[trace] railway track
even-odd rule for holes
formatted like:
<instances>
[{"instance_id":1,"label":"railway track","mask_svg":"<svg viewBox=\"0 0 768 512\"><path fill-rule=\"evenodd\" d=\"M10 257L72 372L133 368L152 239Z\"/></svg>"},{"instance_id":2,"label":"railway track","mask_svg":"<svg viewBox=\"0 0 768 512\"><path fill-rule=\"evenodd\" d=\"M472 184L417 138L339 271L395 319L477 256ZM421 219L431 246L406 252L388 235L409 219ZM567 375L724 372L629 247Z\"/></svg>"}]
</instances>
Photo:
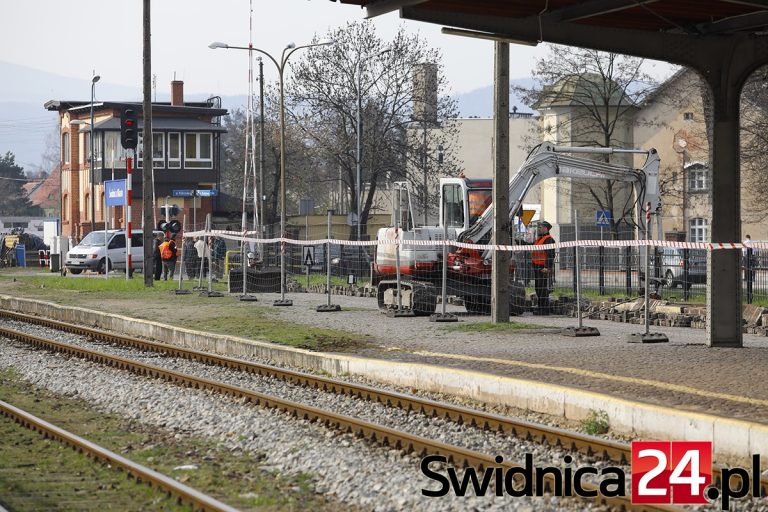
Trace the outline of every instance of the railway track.
<instances>
[{"instance_id":1,"label":"railway track","mask_svg":"<svg viewBox=\"0 0 768 512\"><path fill-rule=\"evenodd\" d=\"M298 385L347 395L421 413L504 433L513 436L588 454L619 463L627 464L630 457L630 449L628 445L453 405L294 371L286 369L114 334L51 320L0 310L0 317L45 326L102 341L220 366L232 368L278 379ZM279 409L304 418L319 421L338 430L352 432L383 445L423 454L441 454L457 466L471 466L482 468L497 466L512 468L520 465L509 462L498 464L488 455L448 445L319 409L244 389L163 369L49 340L0 327L0 334L25 341L41 347L71 354L120 368L182 384L244 398L259 405ZM633 510L670 510L664 507L632 506L628 498L600 498L607 504ZM720 476L717 470L715 480ZM762 486L767 486L764 478Z\"/></svg>"},{"instance_id":2,"label":"railway track","mask_svg":"<svg viewBox=\"0 0 768 512\"><path fill-rule=\"evenodd\" d=\"M36 431L46 438L55 440L91 457L95 461L102 462L124 471L139 481L169 493L196 510L215 512L236 512L237 509L231 507L180 482L137 463L33 415L4 401L0 400L0 415L10 418L26 428Z\"/></svg>"}]
</instances>

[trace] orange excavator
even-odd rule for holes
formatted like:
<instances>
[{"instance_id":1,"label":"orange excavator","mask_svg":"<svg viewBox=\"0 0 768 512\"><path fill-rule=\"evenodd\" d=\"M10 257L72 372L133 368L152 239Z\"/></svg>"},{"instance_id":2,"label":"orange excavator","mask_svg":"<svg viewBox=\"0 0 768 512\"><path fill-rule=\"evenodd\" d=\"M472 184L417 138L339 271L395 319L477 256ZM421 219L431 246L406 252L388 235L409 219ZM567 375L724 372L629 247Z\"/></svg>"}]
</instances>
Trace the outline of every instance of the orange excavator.
<instances>
[{"instance_id":1,"label":"orange excavator","mask_svg":"<svg viewBox=\"0 0 768 512\"><path fill-rule=\"evenodd\" d=\"M381 310L403 309L417 315L428 315L434 312L440 290L443 260L441 243L447 230L448 240L484 245L490 242L493 214L491 178L473 179L460 177L440 179L440 194L439 223L435 226L414 226L412 207L406 184L402 182L395 183L394 194L393 227L380 228L376 239L381 242L398 240L400 244L380 243L376 246L374 266L378 303ZM633 183L635 202L637 213L646 201L660 208L659 183L658 177L660 162L656 149L648 150L559 146L549 143L542 143L534 149L510 180L508 209L511 225L515 225L514 218L521 209L525 195L536 184L546 179L559 177L568 178L613 180ZM490 249L470 249L451 246L447 259L448 283L447 295L462 298L468 312L479 314L490 313L491 267ZM522 313L525 302L525 288L515 277L515 267L513 261L510 266L510 314ZM639 168L596 160L587 156L618 154L637 153L646 155L645 163Z\"/></svg>"}]
</instances>

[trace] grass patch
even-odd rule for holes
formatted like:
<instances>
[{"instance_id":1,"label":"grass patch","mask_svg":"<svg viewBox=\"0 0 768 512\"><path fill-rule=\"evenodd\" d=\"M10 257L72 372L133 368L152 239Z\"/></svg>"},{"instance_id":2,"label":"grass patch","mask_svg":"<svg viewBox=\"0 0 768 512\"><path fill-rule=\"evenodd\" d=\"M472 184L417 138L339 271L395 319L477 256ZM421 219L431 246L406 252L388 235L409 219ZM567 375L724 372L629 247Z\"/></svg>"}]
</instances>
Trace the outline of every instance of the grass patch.
<instances>
[{"instance_id":1,"label":"grass patch","mask_svg":"<svg viewBox=\"0 0 768 512\"><path fill-rule=\"evenodd\" d=\"M267 340L273 342L310 350L329 351L345 351L367 344L365 336L332 329L318 328L276 320L267 317L257 309L250 308L243 308L239 311L233 308L232 312L214 318L198 319L191 318L184 322L184 327L192 329L247 338Z\"/></svg>"},{"instance_id":2,"label":"grass patch","mask_svg":"<svg viewBox=\"0 0 768 512\"><path fill-rule=\"evenodd\" d=\"M520 330L541 329L543 326L519 322L511 321L507 323L502 323L482 322L462 323L454 325L446 325L441 327L441 329L459 332L507 332Z\"/></svg>"},{"instance_id":3,"label":"grass patch","mask_svg":"<svg viewBox=\"0 0 768 512\"><path fill-rule=\"evenodd\" d=\"M585 433L592 435L599 435L608 433L610 425L609 418L607 412L603 410L598 410L590 409L590 410L586 418L581 422L581 426Z\"/></svg>"},{"instance_id":4,"label":"grass patch","mask_svg":"<svg viewBox=\"0 0 768 512\"><path fill-rule=\"evenodd\" d=\"M21 291L30 291L42 295L46 294L45 290L49 290L54 295L56 291L65 291L83 294L100 293L107 297L114 295L121 297L151 294L165 294L178 287L178 281L153 281L153 287L145 287L142 276L137 274L131 279L126 279L118 274L112 275L107 279L103 276L85 277L37 276L14 276L0 275L0 281L14 281L14 285ZM226 291L226 283L222 282L213 283L212 288L218 291ZM191 287L190 281L185 281L185 288Z\"/></svg>"},{"instance_id":5,"label":"grass patch","mask_svg":"<svg viewBox=\"0 0 768 512\"><path fill-rule=\"evenodd\" d=\"M67 305L72 305L146 320L150 320L195 330L267 341L311 350L326 351L349 351L367 345L367 336L339 330L313 327L273 318L274 313L270 307L236 301L233 297L205 298L194 292L190 295L176 296L172 292L179 284L174 281L155 281L153 288L144 288L143 281L140 277L129 280L115 278L72 278L32 276L24 276L14 279L0 276L0 292ZM226 283L213 283L216 291L226 291Z\"/></svg>"},{"instance_id":6,"label":"grass patch","mask_svg":"<svg viewBox=\"0 0 768 512\"><path fill-rule=\"evenodd\" d=\"M337 503L330 503L313 492L310 475L283 476L259 470L260 457L220 449L213 440L202 438L175 437L175 433L131 422L118 416L95 411L80 401L58 397L20 381L14 371L0 371L0 395L4 400L120 454L169 476L241 510L269 510L280 511L311 510L330 511L344 507ZM0 418L0 471L0 503L10 510L104 510L107 505L113 510L153 510L166 511L189 510L161 492L126 477L124 473L92 462L83 455L21 427L5 418ZM172 469L184 465L195 465L198 469L186 471Z\"/></svg>"}]
</instances>

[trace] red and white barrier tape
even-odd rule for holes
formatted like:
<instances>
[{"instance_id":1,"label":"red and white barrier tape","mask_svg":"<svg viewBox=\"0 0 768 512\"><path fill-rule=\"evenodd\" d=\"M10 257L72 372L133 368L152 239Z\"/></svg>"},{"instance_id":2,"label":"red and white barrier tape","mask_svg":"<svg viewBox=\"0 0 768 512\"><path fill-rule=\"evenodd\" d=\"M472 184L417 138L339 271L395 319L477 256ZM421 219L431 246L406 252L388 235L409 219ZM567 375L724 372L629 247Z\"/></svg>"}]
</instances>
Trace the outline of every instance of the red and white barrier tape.
<instances>
[{"instance_id":1,"label":"red and white barrier tape","mask_svg":"<svg viewBox=\"0 0 768 512\"><path fill-rule=\"evenodd\" d=\"M250 242L258 244L267 244L282 243L290 245L311 246L329 243L333 245L354 246L398 245L405 246L439 246L446 245L468 249L484 250L496 250L513 252L556 249L574 247L643 247L647 245L654 247L667 247L687 249L701 249L710 251L725 249L748 249L744 244L737 242L687 242L652 240L586 240L562 242L553 244L535 245L505 245L473 244L454 241L393 239L361 241L334 239L298 240L283 237L266 239L256 238L257 232L253 231L242 232L219 230L186 232L184 238L195 237L214 236L225 239L241 242ZM751 249L768 249L768 242L752 242Z\"/></svg>"}]
</instances>

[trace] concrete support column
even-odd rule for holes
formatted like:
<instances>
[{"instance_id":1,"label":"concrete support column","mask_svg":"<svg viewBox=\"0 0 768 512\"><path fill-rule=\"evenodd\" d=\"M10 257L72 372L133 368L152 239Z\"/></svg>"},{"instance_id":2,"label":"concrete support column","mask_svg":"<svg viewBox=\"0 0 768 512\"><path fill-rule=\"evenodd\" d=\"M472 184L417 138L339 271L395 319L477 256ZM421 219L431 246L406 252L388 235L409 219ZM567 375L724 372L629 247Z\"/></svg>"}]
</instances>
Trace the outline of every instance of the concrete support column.
<instances>
[{"instance_id":1,"label":"concrete support column","mask_svg":"<svg viewBox=\"0 0 768 512\"><path fill-rule=\"evenodd\" d=\"M735 66L722 63L726 69L716 74L717 80L711 82L713 115L710 153L711 169L711 181L710 196L712 207L711 242L739 242L741 232L741 218L739 124L740 94L745 77L736 75ZM714 250L708 259L707 300L707 345L714 347L739 347L743 346L742 318L741 250Z\"/></svg>"},{"instance_id":2,"label":"concrete support column","mask_svg":"<svg viewBox=\"0 0 768 512\"><path fill-rule=\"evenodd\" d=\"M493 183L493 226L491 243L497 245L509 245L509 86L509 43L495 42L494 112L494 150ZM492 256L492 289L491 310L492 322L497 323L508 322L510 294L509 285L509 252L493 251Z\"/></svg>"}]
</instances>

